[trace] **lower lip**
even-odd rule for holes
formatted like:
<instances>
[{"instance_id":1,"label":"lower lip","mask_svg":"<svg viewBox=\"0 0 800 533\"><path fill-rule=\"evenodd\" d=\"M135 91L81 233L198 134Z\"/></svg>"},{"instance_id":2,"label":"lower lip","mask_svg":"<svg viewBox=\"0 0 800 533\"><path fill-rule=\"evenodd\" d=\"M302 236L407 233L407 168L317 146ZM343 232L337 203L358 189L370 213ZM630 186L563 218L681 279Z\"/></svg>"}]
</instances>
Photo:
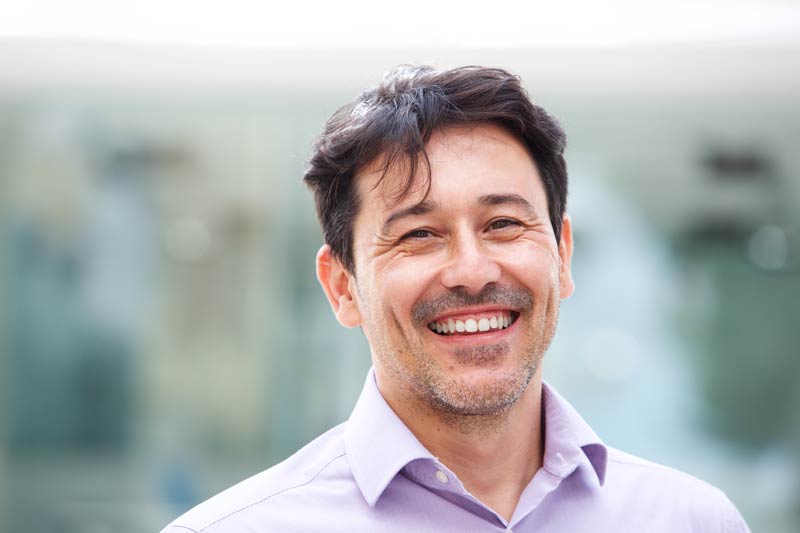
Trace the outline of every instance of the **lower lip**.
<instances>
[{"instance_id":1,"label":"lower lip","mask_svg":"<svg viewBox=\"0 0 800 533\"><path fill-rule=\"evenodd\" d=\"M438 340L450 344L489 344L500 340L514 329L520 317L518 316L508 327L498 330L491 330L484 332L473 333L468 335L440 335L429 329L428 332Z\"/></svg>"}]
</instances>

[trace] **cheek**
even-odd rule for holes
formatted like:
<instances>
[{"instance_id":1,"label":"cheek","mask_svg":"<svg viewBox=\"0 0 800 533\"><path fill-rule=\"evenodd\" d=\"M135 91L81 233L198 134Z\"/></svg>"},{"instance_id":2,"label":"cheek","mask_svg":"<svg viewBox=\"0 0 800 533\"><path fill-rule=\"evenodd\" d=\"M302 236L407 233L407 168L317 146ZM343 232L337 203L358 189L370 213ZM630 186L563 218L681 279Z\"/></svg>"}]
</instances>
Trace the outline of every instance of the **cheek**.
<instances>
[{"instance_id":1,"label":"cheek","mask_svg":"<svg viewBox=\"0 0 800 533\"><path fill-rule=\"evenodd\" d=\"M535 292L551 288L558 285L559 281L559 272L558 263L545 256L540 254L534 255L521 253L504 262L504 269L512 276L530 289Z\"/></svg>"},{"instance_id":2,"label":"cheek","mask_svg":"<svg viewBox=\"0 0 800 533\"><path fill-rule=\"evenodd\" d=\"M383 274L375 279L376 286L380 292L380 300L385 313L394 315L402 322L409 319L410 312L415 303L436 283L436 274L439 270L438 263L431 261L401 261L381 273Z\"/></svg>"}]
</instances>

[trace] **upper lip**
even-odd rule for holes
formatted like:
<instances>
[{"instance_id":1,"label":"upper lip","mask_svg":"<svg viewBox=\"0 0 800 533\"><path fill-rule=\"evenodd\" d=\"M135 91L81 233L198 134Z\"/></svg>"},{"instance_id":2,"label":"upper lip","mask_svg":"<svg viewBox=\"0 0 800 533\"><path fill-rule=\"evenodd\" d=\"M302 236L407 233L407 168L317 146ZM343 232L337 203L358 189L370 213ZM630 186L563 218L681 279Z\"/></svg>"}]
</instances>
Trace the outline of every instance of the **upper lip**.
<instances>
[{"instance_id":1,"label":"upper lip","mask_svg":"<svg viewBox=\"0 0 800 533\"><path fill-rule=\"evenodd\" d=\"M449 310L437 315L427 322L430 323L442 321L451 318L470 315L485 314L493 312L503 312L507 313L516 312L512 308L494 305L484 305L484 306L460 308Z\"/></svg>"}]
</instances>

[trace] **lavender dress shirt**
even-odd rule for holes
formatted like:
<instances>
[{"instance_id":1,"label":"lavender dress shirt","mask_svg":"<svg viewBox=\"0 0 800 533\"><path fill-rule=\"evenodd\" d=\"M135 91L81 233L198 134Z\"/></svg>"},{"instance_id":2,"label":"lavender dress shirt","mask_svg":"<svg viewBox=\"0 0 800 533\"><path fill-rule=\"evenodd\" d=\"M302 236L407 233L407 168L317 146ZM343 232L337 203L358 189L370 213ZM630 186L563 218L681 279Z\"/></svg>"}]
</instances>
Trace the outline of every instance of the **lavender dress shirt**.
<instances>
[{"instance_id":1,"label":"lavender dress shirt","mask_svg":"<svg viewBox=\"0 0 800 533\"><path fill-rule=\"evenodd\" d=\"M328 532L368 533L387 532L551 532L555 533L696 532L750 532L736 508L720 490L687 474L640 459L604 445L585 421L553 388L543 383L543 401L545 417L545 450L543 464L523 493L509 522L469 493L453 472L435 458L397 417L380 394L371 370L350 420L321 435L285 461L230 488L193 509L169 524L161 533Z\"/></svg>"}]
</instances>

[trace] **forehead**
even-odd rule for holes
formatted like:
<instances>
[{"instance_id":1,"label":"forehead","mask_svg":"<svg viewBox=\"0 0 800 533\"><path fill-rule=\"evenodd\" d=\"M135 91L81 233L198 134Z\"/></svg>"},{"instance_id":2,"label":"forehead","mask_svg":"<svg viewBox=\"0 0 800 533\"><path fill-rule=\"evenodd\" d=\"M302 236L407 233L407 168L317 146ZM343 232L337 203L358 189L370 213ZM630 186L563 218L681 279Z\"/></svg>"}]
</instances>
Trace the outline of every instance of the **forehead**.
<instances>
[{"instance_id":1,"label":"forehead","mask_svg":"<svg viewBox=\"0 0 800 533\"><path fill-rule=\"evenodd\" d=\"M424 158L420 157L413 179L409 184L411 166L408 160L399 160L386 170L384 160L377 161L358 174L356 184L360 202L359 216L373 215L429 200L446 207L486 194L517 194L527 199L538 208L547 209L546 196L536 164L526 148L515 136L502 127L492 124L450 126L434 133L426 147L430 173L424 162Z\"/></svg>"}]
</instances>

